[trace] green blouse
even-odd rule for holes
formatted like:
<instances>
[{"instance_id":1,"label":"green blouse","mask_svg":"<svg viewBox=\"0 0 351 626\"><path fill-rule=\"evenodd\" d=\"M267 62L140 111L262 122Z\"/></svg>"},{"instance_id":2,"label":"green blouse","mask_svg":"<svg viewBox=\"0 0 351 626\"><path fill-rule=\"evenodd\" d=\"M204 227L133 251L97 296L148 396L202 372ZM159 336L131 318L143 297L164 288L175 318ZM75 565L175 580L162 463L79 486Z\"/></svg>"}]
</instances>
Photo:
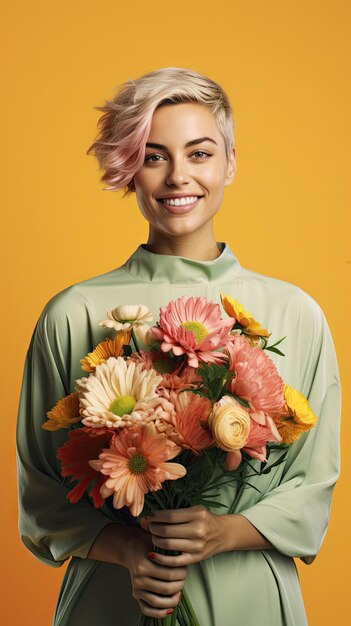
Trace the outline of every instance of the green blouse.
<instances>
[{"instance_id":1,"label":"green blouse","mask_svg":"<svg viewBox=\"0 0 351 626\"><path fill-rule=\"evenodd\" d=\"M318 418L317 424L290 446L286 460L267 474L253 479L260 492L252 488L244 489L234 511L243 515L270 541L274 549L224 552L189 567L186 588L202 626L256 626L259 620L260 626L305 626L307 621L294 557L310 564L318 554L328 526L332 493L340 471L340 380L334 346L328 325L321 309L311 296L295 285L243 268L227 243L217 242L221 253L215 260L201 261L180 256L151 253L141 244L123 265L109 272L70 286L53 297L45 306L36 324L26 357L19 406L17 432L19 511L19 530L23 543L43 563L57 568L70 558L58 599L52 626L137 626L139 606L132 596L129 572L125 567L86 559L90 547L101 529L112 520L128 524L134 521L127 510L114 511L111 506L95 509L88 495L72 506L66 497L71 487L63 485L56 453L67 437L66 431L48 432L41 427L46 418L46 414L60 398L74 391L74 381L83 376L79 361L107 335L115 333L98 325L97 321L105 318L106 310L122 304L146 304L157 322L160 307L184 295L202 296L220 304L220 293L228 294L239 301L271 334L272 341L287 335L281 349L287 356L270 355L284 381L304 394ZM221 501L228 507L212 511L219 514L228 512L236 493L236 484L222 488ZM272 451L269 462L282 451Z\"/></svg>"}]
</instances>

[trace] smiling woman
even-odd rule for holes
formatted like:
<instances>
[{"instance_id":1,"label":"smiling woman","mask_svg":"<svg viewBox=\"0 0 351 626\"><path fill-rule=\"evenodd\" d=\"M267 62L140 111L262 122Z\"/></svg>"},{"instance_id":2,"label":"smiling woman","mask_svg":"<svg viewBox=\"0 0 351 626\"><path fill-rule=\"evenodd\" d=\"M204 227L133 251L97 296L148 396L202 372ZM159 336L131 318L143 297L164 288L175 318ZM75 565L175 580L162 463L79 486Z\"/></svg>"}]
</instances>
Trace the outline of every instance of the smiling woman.
<instances>
[{"instance_id":1,"label":"smiling woman","mask_svg":"<svg viewBox=\"0 0 351 626\"><path fill-rule=\"evenodd\" d=\"M23 543L43 562L57 568L70 558L57 604L52 626L137 626L140 614L154 618L156 625L179 604L182 588L188 593L201 626L307 626L307 620L294 557L310 565L320 549L328 524L332 493L339 474L340 383L335 350L326 319L318 304L298 286L245 269L226 242L217 242L213 232L213 219L221 206L226 186L234 182L235 164L232 110L224 90L214 81L189 69L162 68L123 84L114 98L101 107L100 134L87 152L97 157L108 190L133 194L150 228L147 243L141 243L122 266L63 290L47 303L36 325L26 359L19 407L17 437L19 493L19 526ZM234 312L222 313L217 303L237 302L246 304L259 323L238 304L234 317L244 324L247 334L241 339L244 353L251 351L249 327L269 337L268 326L277 337L286 337L284 360L272 353L273 362L283 380L306 396L318 420L314 428L303 433L290 447L283 463L276 463L278 450L271 449L272 471L250 477L251 489L240 489L235 482L222 485L215 497L222 508L198 506L160 511L141 528L126 505L115 510L107 499L99 509L94 504L113 492L118 503L128 501L132 488L119 487L127 476L144 473L153 487L166 477L167 464L179 476L180 465L172 462L176 444L165 446L161 433L155 450L147 438L136 437L128 430L141 405L150 417L158 383L179 399L180 376L170 385L162 358L167 349L189 354L195 367L194 345L208 339L211 351L222 334L232 343ZM151 351L141 332L134 340L135 352L142 347L139 365L129 369L119 361L123 380L123 403L111 404L108 383L116 369L93 348L107 338L100 324L128 333L130 318L137 309L141 327L146 314L157 320L159 311L169 315L168 328L161 330L164 352L157 355L160 368L154 382L147 370ZM97 427L96 406L111 422L101 423L88 451L82 444L87 436L83 427L69 431L75 451L72 472L64 443L67 437L51 408L77 387L80 391L83 417ZM110 475L93 501L87 493L71 505L72 489L62 477L56 451L60 448L66 475L90 480L94 467ZM102 360L100 387L94 378L81 378L80 362L92 368L93 358ZM258 443L271 416L262 411L255 431ZM119 467L121 451L126 455L135 450L138 463ZM243 389L250 373L239 355ZM112 433L109 428L120 421L123 412L123 434ZM153 547L181 551L178 556L158 554ZM184 370L183 385L188 385L194 372ZM184 339L184 325L192 331L192 344ZM276 393L269 385L263 385L265 398ZM103 345L105 354L116 344L109 340ZM262 388L262 382L253 375L250 383ZM192 423L190 412L183 428L189 430ZM48 411L50 429L42 429ZM258 470L261 462L254 457L251 465ZM203 298L213 303L202 311ZM111 445L98 456L98 449ZM84 474L84 460L90 472ZM141 482L137 491L143 494Z\"/></svg>"},{"instance_id":2,"label":"smiling woman","mask_svg":"<svg viewBox=\"0 0 351 626\"><path fill-rule=\"evenodd\" d=\"M192 254L201 259L201 251L208 257L208 246L211 241L215 249L212 221L223 201L224 187L232 182L235 170L235 154L233 146L228 159L225 150L225 142L209 109L205 105L190 102L173 105L163 105L155 110L146 147L144 164L133 178L136 195L140 210L149 223L148 249L154 249L155 243L163 239L172 251L171 241L182 236L183 246L178 252L186 252L189 234L192 241ZM166 145L160 143L162 137ZM158 149L156 154L151 148ZM167 247L162 250L167 253Z\"/></svg>"}]
</instances>

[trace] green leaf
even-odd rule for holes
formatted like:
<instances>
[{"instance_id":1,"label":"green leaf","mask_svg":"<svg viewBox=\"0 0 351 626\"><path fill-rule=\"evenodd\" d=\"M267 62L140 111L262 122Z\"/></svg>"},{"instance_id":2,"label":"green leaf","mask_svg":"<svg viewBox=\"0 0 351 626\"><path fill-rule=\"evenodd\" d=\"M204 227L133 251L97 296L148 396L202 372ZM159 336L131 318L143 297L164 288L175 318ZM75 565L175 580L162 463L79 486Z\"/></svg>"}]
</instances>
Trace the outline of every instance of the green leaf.
<instances>
[{"instance_id":1,"label":"green leaf","mask_svg":"<svg viewBox=\"0 0 351 626\"><path fill-rule=\"evenodd\" d=\"M289 450L285 450L281 456L273 463L271 464L262 471L261 473L265 474L269 473L272 468L284 462L286 455L287 457L288 451Z\"/></svg>"},{"instance_id":2,"label":"green leaf","mask_svg":"<svg viewBox=\"0 0 351 626\"><path fill-rule=\"evenodd\" d=\"M277 344L278 346L286 337L286 336L282 338L275 343L270 346L267 346L267 342L266 345L264 347L265 350L274 352L282 356L284 356L286 355L276 348Z\"/></svg>"},{"instance_id":3,"label":"green leaf","mask_svg":"<svg viewBox=\"0 0 351 626\"><path fill-rule=\"evenodd\" d=\"M267 347L266 349L267 351L271 351L281 356L285 356L285 354L281 352L281 351L276 348L272 347Z\"/></svg>"},{"instance_id":4,"label":"green leaf","mask_svg":"<svg viewBox=\"0 0 351 626\"><path fill-rule=\"evenodd\" d=\"M276 343L272 344L271 348L272 347L274 347L278 345L284 340L286 339L286 336L284 336L284 337L277 341Z\"/></svg>"}]
</instances>

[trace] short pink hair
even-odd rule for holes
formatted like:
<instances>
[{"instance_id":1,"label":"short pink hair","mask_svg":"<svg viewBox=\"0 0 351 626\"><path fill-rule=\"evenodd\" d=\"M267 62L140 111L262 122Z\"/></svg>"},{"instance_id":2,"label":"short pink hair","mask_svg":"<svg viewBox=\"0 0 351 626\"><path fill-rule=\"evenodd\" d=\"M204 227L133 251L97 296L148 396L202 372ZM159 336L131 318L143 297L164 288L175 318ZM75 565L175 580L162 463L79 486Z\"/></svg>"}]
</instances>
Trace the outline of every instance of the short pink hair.
<instances>
[{"instance_id":1,"label":"short pink hair","mask_svg":"<svg viewBox=\"0 0 351 626\"><path fill-rule=\"evenodd\" d=\"M99 134L86 153L93 154L98 160L100 169L105 170L100 180L107 184L106 191L115 191L125 188L124 197L134 191L133 176L143 166L145 155L145 145L150 132L153 115L157 107L166 104L174 104L182 102L196 102L207 106L216 119L218 128L224 139L227 160L234 144L234 127L232 110L228 97L220 85L203 75L186 68L168 67L156 70L143 75L135 81L131 79L121 85L115 97L106 102L104 106L94 108L104 112L98 122Z\"/></svg>"}]
</instances>

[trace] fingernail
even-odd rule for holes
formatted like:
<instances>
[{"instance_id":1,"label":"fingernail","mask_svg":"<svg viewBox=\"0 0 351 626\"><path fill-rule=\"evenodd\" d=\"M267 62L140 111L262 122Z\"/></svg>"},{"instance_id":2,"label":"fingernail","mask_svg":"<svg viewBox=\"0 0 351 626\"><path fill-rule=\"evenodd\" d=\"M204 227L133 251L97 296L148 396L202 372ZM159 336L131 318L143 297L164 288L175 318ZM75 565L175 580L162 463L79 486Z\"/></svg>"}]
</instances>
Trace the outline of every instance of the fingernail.
<instances>
[{"instance_id":1,"label":"fingernail","mask_svg":"<svg viewBox=\"0 0 351 626\"><path fill-rule=\"evenodd\" d=\"M173 613L173 609L168 609L166 612L167 615Z\"/></svg>"},{"instance_id":2,"label":"fingernail","mask_svg":"<svg viewBox=\"0 0 351 626\"><path fill-rule=\"evenodd\" d=\"M150 559L154 559L156 558L156 554L154 552L151 552L147 553L147 555Z\"/></svg>"}]
</instances>

